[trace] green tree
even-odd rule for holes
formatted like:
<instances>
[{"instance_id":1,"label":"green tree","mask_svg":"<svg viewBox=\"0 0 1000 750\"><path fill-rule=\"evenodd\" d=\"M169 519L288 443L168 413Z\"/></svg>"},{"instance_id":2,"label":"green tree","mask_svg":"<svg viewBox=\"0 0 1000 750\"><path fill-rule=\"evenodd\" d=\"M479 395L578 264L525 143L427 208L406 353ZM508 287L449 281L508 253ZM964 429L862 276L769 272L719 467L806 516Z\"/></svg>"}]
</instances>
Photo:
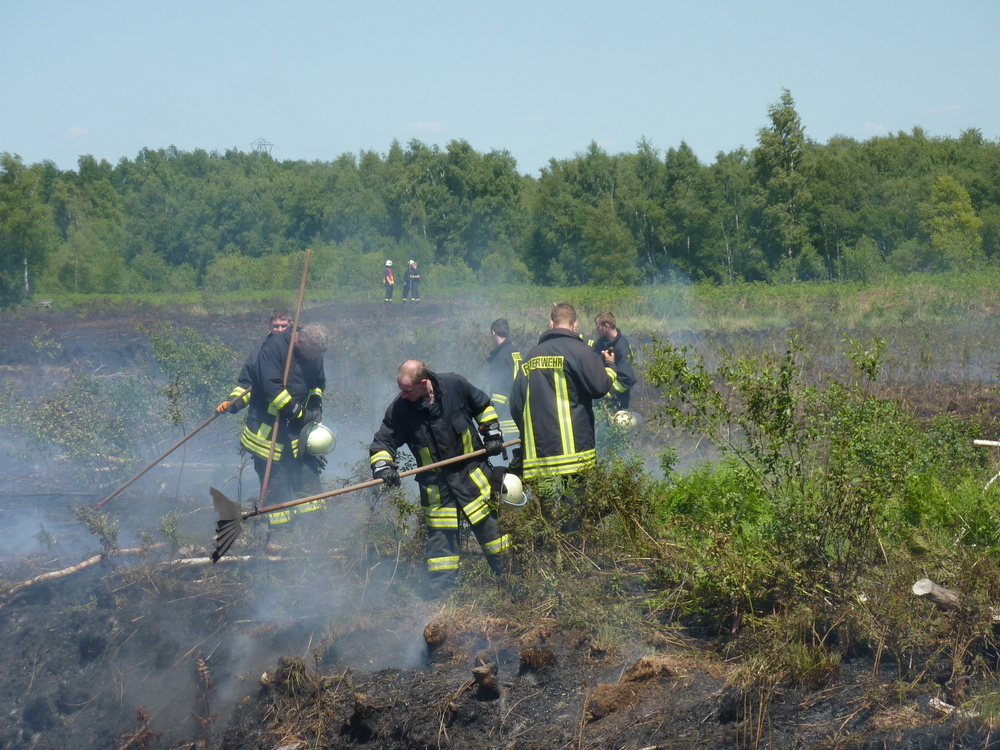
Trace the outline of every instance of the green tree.
<instances>
[{"instance_id":1,"label":"green tree","mask_svg":"<svg viewBox=\"0 0 1000 750\"><path fill-rule=\"evenodd\" d=\"M809 189L809 179L813 166L802 124L789 91L785 88L778 102L768 107L770 126L760 129L758 145L754 152L754 161L758 180L765 191L766 199L760 218L761 243L773 269L781 265L797 277L800 257L815 254L807 220L812 203L812 196Z\"/></svg>"},{"instance_id":2,"label":"green tree","mask_svg":"<svg viewBox=\"0 0 1000 750\"><path fill-rule=\"evenodd\" d=\"M921 227L927 237L931 254L928 259L928 266L934 270L951 269L969 269L983 259L982 221L973 209L968 191L949 173L939 176L932 189L930 200L920 205Z\"/></svg>"},{"instance_id":3,"label":"green tree","mask_svg":"<svg viewBox=\"0 0 1000 750\"><path fill-rule=\"evenodd\" d=\"M736 280L763 281L767 276L767 265L760 249L753 236L752 216L758 211L763 201L762 192L754 178L750 154L744 147L728 153L719 153L710 170L712 211L713 219L719 225L716 237L716 254L721 271L720 279L732 282Z\"/></svg>"},{"instance_id":4,"label":"green tree","mask_svg":"<svg viewBox=\"0 0 1000 750\"><path fill-rule=\"evenodd\" d=\"M639 270L637 264L637 253L633 237L627 226L618 218L614 201L607 195L596 207L588 209L588 217L582 232L580 250L588 283L601 284L633 284L639 280Z\"/></svg>"},{"instance_id":5,"label":"green tree","mask_svg":"<svg viewBox=\"0 0 1000 750\"><path fill-rule=\"evenodd\" d=\"M31 276L42 272L47 255L56 247L57 234L50 206L45 203L41 194L43 167L39 165L26 167L19 156L4 152L0 156L0 307L13 307L31 294Z\"/></svg>"}]
</instances>

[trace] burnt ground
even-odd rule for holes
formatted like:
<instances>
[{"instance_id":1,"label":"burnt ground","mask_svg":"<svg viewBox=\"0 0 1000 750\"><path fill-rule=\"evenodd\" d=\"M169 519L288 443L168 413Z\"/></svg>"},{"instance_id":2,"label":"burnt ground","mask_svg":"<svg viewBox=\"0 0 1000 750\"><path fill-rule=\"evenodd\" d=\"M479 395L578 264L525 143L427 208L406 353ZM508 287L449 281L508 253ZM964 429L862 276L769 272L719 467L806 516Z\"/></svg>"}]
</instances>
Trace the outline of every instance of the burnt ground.
<instances>
[{"instance_id":1,"label":"burnt ground","mask_svg":"<svg viewBox=\"0 0 1000 750\"><path fill-rule=\"evenodd\" d=\"M565 624L562 594L539 602L515 583L498 591L479 566L466 564L461 593L447 602L422 602L402 538L394 549L369 532L391 511L375 492L325 511L315 528L282 541L283 549L267 548L261 530L254 527L218 566L207 564L214 518L204 492L178 493L142 483L108 514L122 525L121 550L104 548L72 512L103 495L83 487L60 487L50 472L5 473L8 491L0 494L0 664L0 748L224 748L228 750L288 750L321 747L422 748L980 748L1000 745L979 719L935 713L929 700L948 696L886 665L874 672L875 656L863 649L847 655L834 676L815 685L749 683L738 677L744 663L722 659L716 643L657 612L644 610L642 582L635 584L636 635L599 639L586 623ZM134 326L143 313L92 319L45 313L46 335L61 341L64 360L53 366L126 367L145 347ZM23 335L35 320L0 319L1 367L24 373L46 366ZM361 305L314 310L314 319L345 321L343 340L359 345L371 327L402 313ZM253 342L254 316L191 317L189 321L237 345ZM179 548L141 533L168 511L176 511L196 540ZM452 315L445 307L427 305L413 324L416 333ZM951 397L955 410L982 410L982 402L944 395L938 389L933 398ZM208 469L194 483L217 479Z\"/></svg>"}]
</instances>

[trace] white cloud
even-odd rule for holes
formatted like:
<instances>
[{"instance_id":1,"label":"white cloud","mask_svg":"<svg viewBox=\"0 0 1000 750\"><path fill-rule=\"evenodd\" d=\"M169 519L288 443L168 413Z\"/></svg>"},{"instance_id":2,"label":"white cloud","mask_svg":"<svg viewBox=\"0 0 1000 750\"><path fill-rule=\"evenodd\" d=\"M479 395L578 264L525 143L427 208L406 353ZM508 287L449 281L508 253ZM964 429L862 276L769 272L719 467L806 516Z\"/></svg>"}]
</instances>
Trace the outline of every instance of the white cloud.
<instances>
[{"instance_id":1,"label":"white cloud","mask_svg":"<svg viewBox=\"0 0 1000 750\"><path fill-rule=\"evenodd\" d=\"M867 135L885 135L889 130L884 126L869 122L866 122L862 128L862 131Z\"/></svg>"},{"instance_id":2,"label":"white cloud","mask_svg":"<svg viewBox=\"0 0 1000 750\"><path fill-rule=\"evenodd\" d=\"M64 136L67 138L74 139L82 136L87 134L87 131L82 128L74 126L65 132Z\"/></svg>"}]
</instances>

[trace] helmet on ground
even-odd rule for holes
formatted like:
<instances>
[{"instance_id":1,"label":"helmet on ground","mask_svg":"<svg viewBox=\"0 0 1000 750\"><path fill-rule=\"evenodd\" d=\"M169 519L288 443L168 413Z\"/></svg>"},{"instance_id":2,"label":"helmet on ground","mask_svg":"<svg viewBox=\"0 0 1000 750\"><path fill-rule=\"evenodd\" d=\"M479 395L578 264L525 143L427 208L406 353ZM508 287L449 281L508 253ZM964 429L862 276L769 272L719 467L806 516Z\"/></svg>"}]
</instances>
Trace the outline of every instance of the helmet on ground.
<instances>
[{"instance_id":1,"label":"helmet on ground","mask_svg":"<svg viewBox=\"0 0 1000 750\"><path fill-rule=\"evenodd\" d=\"M386 267L391 267L393 264L391 260L387 260L385 264Z\"/></svg>"},{"instance_id":2,"label":"helmet on ground","mask_svg":"<svg viewBox=\"0 0 1000 750\"><path fill-rule=\"evenodd\" d=\"M503 480L503 484L501 490L501 500L505 503L514 506L523 506L527 500L525 496L522 481L517 475L510 473L505 473Z\"/></svg>"},{"instance_id":3,"label":"helmet on ground","mask_svg":"<svg viewBox=\"0 0 1000 750\"><path fill-rule=\"evenodd\" d=\"M644 418L638 412L627 410L620 410L611 416L611 421L615 424L619 426L630 430L637 429L644 424Z\"/></svg>"},{"instance_id":4,"label":"helmet on ground","mask_svg":"<svg viewBox=\"0 0 1000 750\"><path fill-rule=\"evenodd\" d=\"M336 442L336 434L332 429L318 422L311 422L303 431L305 434L306 451L310 454L315 455L324 455L329 453L335 448Z\"/></svg>"}]
</instances>

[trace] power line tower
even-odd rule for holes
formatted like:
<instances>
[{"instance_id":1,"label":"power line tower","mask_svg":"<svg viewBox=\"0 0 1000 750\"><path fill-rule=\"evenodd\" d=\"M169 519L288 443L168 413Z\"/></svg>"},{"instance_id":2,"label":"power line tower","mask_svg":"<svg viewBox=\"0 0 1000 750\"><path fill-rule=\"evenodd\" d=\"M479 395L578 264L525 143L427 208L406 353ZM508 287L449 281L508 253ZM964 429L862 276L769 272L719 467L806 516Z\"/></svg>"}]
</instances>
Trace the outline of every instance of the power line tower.
<instances>
[{"instance_id":1,"label":"power line tower","mask_svg":"<svg viewBox=\"0 0 1000 750\"><path fill-rule=\"evenodd\" d=\"M274 144L261 137L250 143L253 153L265 153L269 155Z\"/></svg>"}]
</instances>

